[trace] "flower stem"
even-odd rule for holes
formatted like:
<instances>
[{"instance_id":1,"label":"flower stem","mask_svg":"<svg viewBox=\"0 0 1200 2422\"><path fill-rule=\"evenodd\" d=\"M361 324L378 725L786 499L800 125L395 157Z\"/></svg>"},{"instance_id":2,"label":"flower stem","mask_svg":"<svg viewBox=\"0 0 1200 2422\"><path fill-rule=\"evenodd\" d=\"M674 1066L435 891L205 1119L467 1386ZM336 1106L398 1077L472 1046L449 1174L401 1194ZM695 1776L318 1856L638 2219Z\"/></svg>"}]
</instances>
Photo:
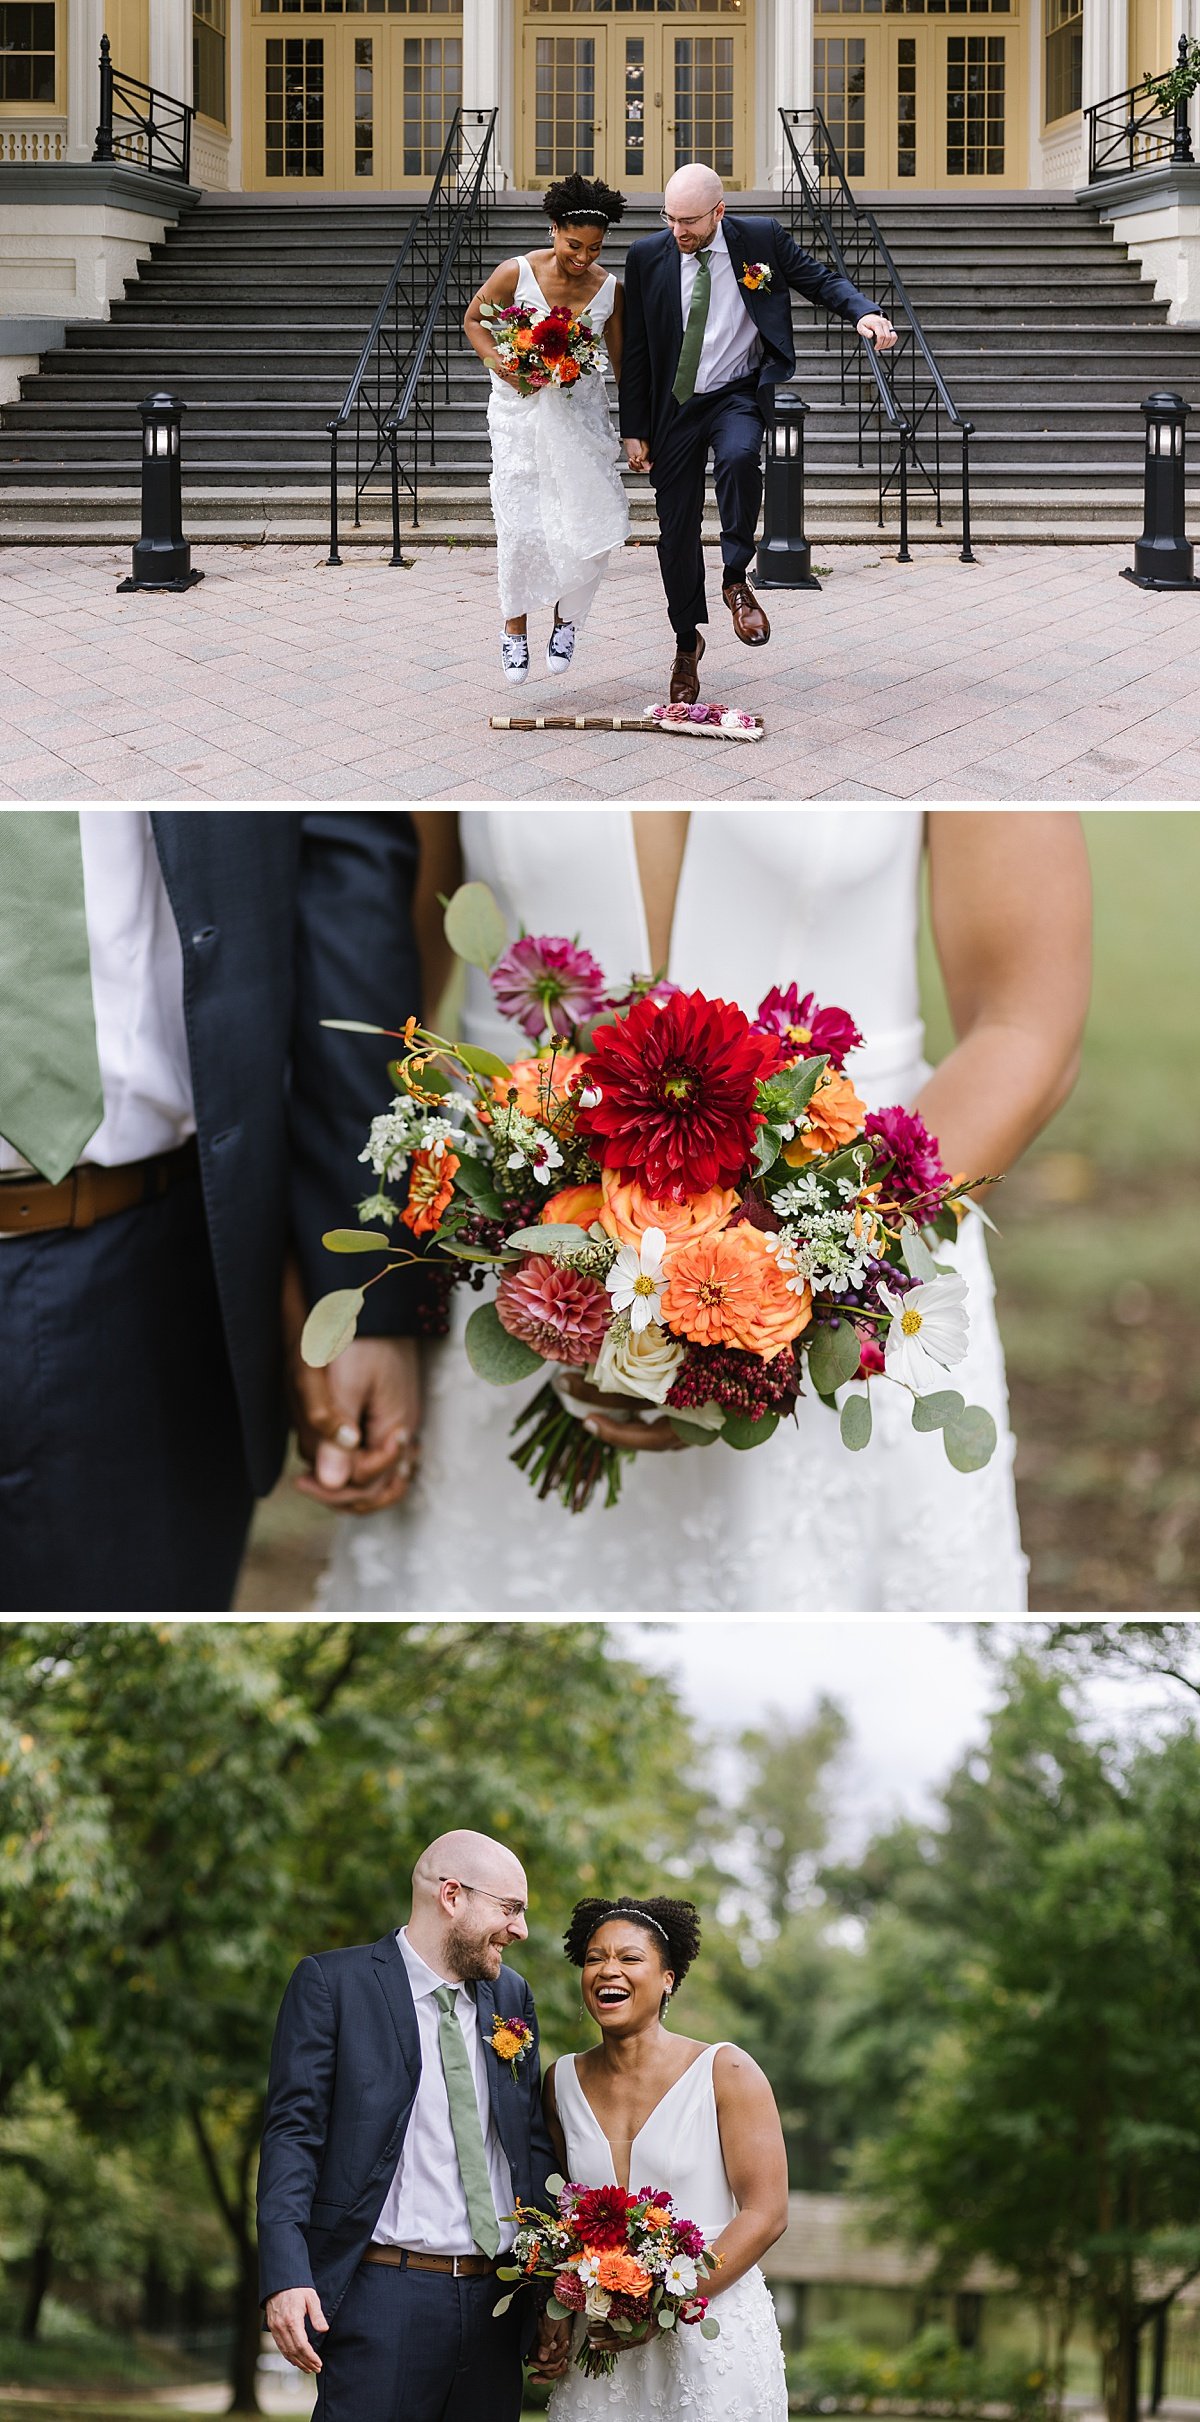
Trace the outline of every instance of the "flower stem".
<instances>
[{"instance_id":1,"label":"flower stem","mask_svg":"<svg viewBox=\"0 0 1200 2422\"><path fill-rule=\"evenodd\" d=\"M556 1492L567 1509L576 1513L589 1503L601 1481L605 1484L605 1505L615 1506L620 1493L623 1453L586 1430L581 1422L565 1410L549 1382L541 1387L512 1424L512 1434L527 1433L509 1458L526 1471L540 1498Z\"/></svg>"}]
</instances>

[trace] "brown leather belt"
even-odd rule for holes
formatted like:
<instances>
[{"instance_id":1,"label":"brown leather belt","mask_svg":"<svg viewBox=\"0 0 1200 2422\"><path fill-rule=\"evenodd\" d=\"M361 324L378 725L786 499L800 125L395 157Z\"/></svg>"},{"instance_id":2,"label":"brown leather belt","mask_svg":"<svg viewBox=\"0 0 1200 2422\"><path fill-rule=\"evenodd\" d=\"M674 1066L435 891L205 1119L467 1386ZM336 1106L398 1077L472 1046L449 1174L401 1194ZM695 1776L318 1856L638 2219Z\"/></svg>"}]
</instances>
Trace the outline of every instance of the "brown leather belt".
<instances>
[{"instance_id":1,"label":"brown leather belt","mask_svg":"<svg viewBox=\"0 0 1200 2422\"><path fill-rule=\"evenodd\" d=\"M0 1181L0 1233L29 1233L66 1228L85 1229L106 1218L162 1197L171 1186L198 1166L198 1150L194 1136L175 1150L117 1168L83 1163L57 1184L37 1177L16 1177Z\"/></svg>"},{"instance_id":2,"label":"brown leather belt","mask_svg":"<svg viewBox=\"0 0 1200 2422\"><path fill-rule=\"evenodd\" d=\"M382 2244L371 2244L363 2255L362 2262L381 2264L402 2269L408 2268L459 2277L475 2278L494 2274L496 2265L493 2259L483 2255L447 2256L414 2251L402 2247Z\"/></svg>"}]
</instances>

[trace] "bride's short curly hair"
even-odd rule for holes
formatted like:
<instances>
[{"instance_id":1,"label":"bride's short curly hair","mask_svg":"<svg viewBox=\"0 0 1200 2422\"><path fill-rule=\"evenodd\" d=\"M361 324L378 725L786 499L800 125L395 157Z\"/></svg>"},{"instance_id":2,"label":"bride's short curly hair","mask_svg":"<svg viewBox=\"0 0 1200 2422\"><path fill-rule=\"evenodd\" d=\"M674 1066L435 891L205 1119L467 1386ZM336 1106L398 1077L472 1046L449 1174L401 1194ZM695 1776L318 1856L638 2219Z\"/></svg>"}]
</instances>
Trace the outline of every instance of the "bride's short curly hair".
<instances>
[{"instance_id":1,"label":"bride's short curly hair","mask_svg":"<svg viewBox=\"0 0 1200 2422\"><path fill-rule=\"evenodd\" d=\"M591 179L574 173L550 186L543 197L542 207L553 224L561 226L579 222L609 226L618 223L626 208L625 197L599 179Z\"/></svg>"},{"instance_id":2,"label":"bride's short curly hair","mask_svg":"<svg viewBox=\"0 0 1200 2422\"><path fill-rule=\"evenodd\" d=\"M575 1905L563 1942L567 1958L581 1970L591 1941L598 1929L610 1919L626 1917L646 1930L657 1943L665 1966L672 1970L677 1991L699 1950L701 1931L699 1915L693 1903L660 1896L635 1900L627 1894L616 1899L586 1898Z\"/></svg>"}]
</instances>

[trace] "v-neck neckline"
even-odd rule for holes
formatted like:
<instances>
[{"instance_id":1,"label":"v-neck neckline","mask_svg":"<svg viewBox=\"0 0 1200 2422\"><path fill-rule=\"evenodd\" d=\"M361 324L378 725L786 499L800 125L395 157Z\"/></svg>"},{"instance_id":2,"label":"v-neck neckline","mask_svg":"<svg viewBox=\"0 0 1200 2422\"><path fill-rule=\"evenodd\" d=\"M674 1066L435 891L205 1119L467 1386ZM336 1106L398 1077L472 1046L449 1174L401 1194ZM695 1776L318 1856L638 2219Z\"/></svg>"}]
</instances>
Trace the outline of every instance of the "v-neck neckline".
<instances>
[{"instance_id":1,"label":"v-neck neckline","mask_svg":"<svg viewBox=\"0 0 1200 2422\"><path fill-rule=\"evenodd\" d=\"M531 256L521 256L544 312L548 317L552 309L564 307L549 305L536 274L533 270ZM601 285L574 316L581 319L604 291L604 287L615 274L611 271L606 273Z\"/></svg>"},{"instance_id":2,"label":"v-neck neckline","mask_svg":"<svg viewBox=\"0 0 1200 2422\"><path fill-rule=\"evenodd\" d=\"M629 2175L624 2188L625 2193L631 2192L634 2150L651 2123L676 2091L708 2055L713 2054L721 2046L705 2046L701 2050L660 2098L636 2132L629 2146ZM617 2166L612 2143L586 2093L576 2060L573 2069L575 2082L594 2125L608 2151L616 2184L622 2184L616 2177Z\"/></svg>"},{"instance_id":3,"label":"v-neck neckline","mask_svg":"<svg viewBox=\"0 0 1200 2422\"><path fill-rule=\"evenodd\" d=\"M634 972L648 976L672 977L672 961L676 954L680 923L680 907L691 858L696 809L691 808L688 815L667 936L667 946L662 969L657 968L652 964L647 905L638 855L634 810L624 810L627 858L635 910L635 925L638 932L641 964Z\"/></svg>"}]
</instances>

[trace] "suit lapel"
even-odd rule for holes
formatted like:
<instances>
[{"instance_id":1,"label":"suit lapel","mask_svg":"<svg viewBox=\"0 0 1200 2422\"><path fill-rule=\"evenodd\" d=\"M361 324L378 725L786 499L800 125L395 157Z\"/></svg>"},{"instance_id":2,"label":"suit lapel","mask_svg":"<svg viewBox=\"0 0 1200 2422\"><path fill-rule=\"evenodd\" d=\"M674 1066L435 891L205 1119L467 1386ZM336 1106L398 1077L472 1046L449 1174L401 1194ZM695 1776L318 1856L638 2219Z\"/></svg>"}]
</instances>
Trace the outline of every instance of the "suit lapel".
<instances>
[{"instance_id":1,"label":"suit lapel","mask_svg":"<svg viewBox=\"0 0 1200 2422\"><path fill-rule=\"evenodd\" d=\"M412 1991L396 1935L392 1933L379 1940L372 1949L376 1976L389 2009L401 2053L414 2084L419 2080L421 2069L420 2043Z\"/></svg>"},{"instance_id":2,"label":"suit lapel","mask_svg":"<svg viewBox=\"0 0 1200 2422\"><path fill-rule=\"evenodd\" d=\"M747 248L746 234L737 221L726 217L721 221L727 249L738 285L742 302L751 318L758 324L758 310L762 297L762 290L752 292L745 287L742 281L747 263Z\"/></svg>"},{"instance_id":3,"label":"suit lapel","mask_svg":"<svg viewBox=\"0 0 1200 2422\"><path fill-rule=\"evenodd\" d=\"M496 2012L495 1988L487 1979L479 1979L475 1987L477 2020L486 2063L489 2101L499 2136L513 2174L514 2194L519 2192L518 2160L521 2154L513 2080L506 2064L491 2047L491 2038Z\"/></svg>"},{"instance_id":4,"label":"suit lapel","mask_svg":"<svg viewBox=\"0 0 1200 2422\"><path fill-rule=\"evenodd\" d=\"M659 294L663 317L664 341L676 362L682 342L683 326L680 255L670 231L664 233L660 255Z\"/></svg>"}]
</instances>

